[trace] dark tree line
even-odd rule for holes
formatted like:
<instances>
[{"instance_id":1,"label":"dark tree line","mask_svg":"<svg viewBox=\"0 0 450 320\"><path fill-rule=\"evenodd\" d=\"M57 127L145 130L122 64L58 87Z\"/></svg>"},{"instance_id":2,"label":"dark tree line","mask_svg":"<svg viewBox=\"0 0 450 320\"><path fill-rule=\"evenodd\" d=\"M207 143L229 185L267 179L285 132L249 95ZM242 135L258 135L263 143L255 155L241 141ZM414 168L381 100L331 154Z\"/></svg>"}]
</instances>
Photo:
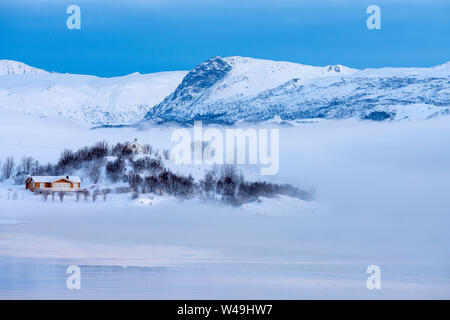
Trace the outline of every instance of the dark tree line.
<instances>
[{"instance_id":1,"label":"dark tree line","mask_svg":"<svg viewBox=\"0 0 450 320\"><path fill-rule=\"evenodd\" d=\"M149 171L154 173L162 171L164 168L163 162L160 156L157 158L152 158L148 156L141 158L134 160L131 161L134 171L138 173L142 173L144 171Z\"/></svg>"},{"instance_id":2,"label":"dark tree line","mask_svg":"<svg viewBox=\"0 0 450 320\"><path fill-rule=\"evenodd\" d=\"M14 169L14 161L12 157L8 157L9 161L4 164L9 168L3 168L3 178L8 179L9 177L13 177L16 184L22 184L28 176L33 175L38 175L42 176L47 175L56 175L56 167L50 163L46 164L41 164L30 156L24 156Z\"/></svg>"},{"instance_id":3,"label":"dark tree line","mask_svg":"<svg viewBox=\"0 0 450 320\"><path fill-rule=\"evenodd\" d=\"M123 143L118 142L117 144L111 147L111 155L118 157L129 156L132 152L131 150L127 148L128 144L127 142Z\"/></svg>"},{"instance_id":4,"label":"dark tree line","mask_svg":"<svg viewBox=\"0 0 450 320\"><path fill-rule=\"evenodd\" d=\"M98 142L94 145L90 147L86 146L76 151L75 152L69 149L65 149L62 153L56 167L58 171L62 174L72 172L73 170L80 169L84 163L102 160L110 153L110 149L108 145L105 141L101 141L103 142Z\"/></svg>"},{"instance_id":5,"label":"dark tree line","mask_svg":"<svg viewBox=\"0 0 450 320\"><path fill-rule=\"evenodd\" d=\"M143 175L140 173L142 168L137 168L133 165L134 171L128 172L126 179L134 192L135 198L141 193L152 193L162 195L170 195L182 198L188 198L202 194L209 200L220 200L230 205L237 206L250 202L255 201L260 197L266 197L270 198L279 195L284 195L292 197L296 197L305 200L311 200L313 195L312 192L300 190L292 185L271 183L264 181L249 182L245 180L242 174L238 174L234 166L224 166L219 170L216 168L206 173L203 179L196 183L191 175L187 177L172 172L164 168L159 174Z\"/></svg>"},{"instance_id":6,"label":"dark tree line","mask_svg":"<svg viewBox=\"0 0 450 320\"><path fill-rule=\"evenodd\" d=\"M125 160L123 156L119 156L116 160L107 162L106 167L106 172L107 174L113 182L116 182L123 178L125 174L126 169L126 165Z\"/></svg>"},{"instance_id":7,"label":"dark tree line","mask_svg":"<svg viewBox=\"0 0 450 320\"><path fill-rule=\"evenodd\" d=\"M303 200L312 200L313 194L309 191L304 191L288 184L278 184L261 181L250 182L246 181L243 176L237 174L235 167L231 166L225 166L219 171L214 169L206 173L200 184L202 190L208 199L215 199L216 194L226 203L237 206L250 202L255 201L260 197L266 197L270 198L279 195L284 195L299 198Z\"/></svg>"},{"instance_id":8,"label":"dark tree line","mask_svg":"<svg viewBox=\"0 0 450 320\"><path fill-rule=\"evenodd\" d=\"M143 193L152 193L162 195L170 195L181 198L189 198L193 196L198 189L192 176L187 177L182 175L177 174L165 169L158 174L152 175L147 175L143 177L138 173L134 172L129 172L127 176L127 180L130 186L134 191L136 193L142 192Z\"/></svg>"}]
</instances>

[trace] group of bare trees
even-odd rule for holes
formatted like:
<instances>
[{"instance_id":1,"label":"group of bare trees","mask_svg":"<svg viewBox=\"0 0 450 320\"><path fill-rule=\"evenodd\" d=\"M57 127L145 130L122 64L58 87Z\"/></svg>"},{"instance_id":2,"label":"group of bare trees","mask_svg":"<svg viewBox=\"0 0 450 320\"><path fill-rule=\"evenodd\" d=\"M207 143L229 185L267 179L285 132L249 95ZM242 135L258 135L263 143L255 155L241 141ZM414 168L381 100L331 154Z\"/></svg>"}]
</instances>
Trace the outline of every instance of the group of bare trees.
<instances>
[{"instance_id":1,"label":"group of bare trees","mask_svg":"<svg viewBox=\"0 0 450 320\"><path fill-rule=\"evenodd\" d=\"M137 188L136 184L141 183L145 175L157 175L165 170L164 163L161 157L157 152L152 157L148 155L134 160L133 157L127 157L120 155L115 159L106 163L106 173L112 182L124 181L129 182L132 188ZM131 168L127 173L127 162Z\"/></svg>"},{"instance_id":2,"label":"group of bare trees","mask_svg":"<svg viewBox=\"0 0 450 320\"><path fill-rule=\"evenodd\" d=\"M127 160L132 166L148 168L149 166L153 168L161 166L161 158L152 158L148 157L144 159L139 159L133 162L133 154L128 147L129 143L117 143L111 147L104 141L97 143L90 147L85 146L76 151L72 151L68 149L64 150L56 166L56 171L66 174L74 171L83 168L86 176L95 184L99 182L104 168L107 175L113 182L117 182L121 180L126 180L126 166ZM150 155L153 153L153 148L149 145L143 145L144 153ZM113 156L117 158L112 161L107 161L106 156Z\"/></svg>"},{"instance_id":3,"label":"group of bare trees","mask_svg":"<svg viewBox=\"0 0 450 320\"><path fill-rule=\"evenodd\" d=\"M133 188L135 191L139 190L143 193L153 193L161 195L165 194L181 198L190 198L196 193L198 186L196 185L192 176L185 176L171 172L171 171L165 169L158 174L152 175L147 175L142 179L135 176L133 180Z\"/></svg>"},{"instance_id":4,"label":"group of bare trees","mask_svg":"<svg viewBox=\"0 0 450 320\"><path fill-rule=\"evenodd\" d=\"M98 182L101 174L101 169L104 165L106 156L110 153L110 149L108 145L105 141L95 143L91 148L86 146L76 151L75 152L69 149L65 149L61 155L59 160L56 166L57 170L61 174L69 174L76 170L83 168L86 174L94 184Z\"/></svg>"},{"instance_id":5,"label":"group of bare trees","mask_svg":"<svg viewBox=\"0 0 450 320\"><path fill-rule=\"evenodd\" d=\"M230 165L226 165L219 168L215 167L206 173L204 177L199 184L203 192L207 199L217 200L217 197L225 203L237 206L250 202L255 201L260 197L274 197L278 195L284 195L292 197L296 197L305 200L311 200L314 194L310 191L300 190L292 185L271 183L264 181L256 181L252 182L246 181L243 175L237 173L236 167Z\"/></svg>"},{"instance_id":6,"label":"group of bare trees","mask_svg":"<svg viewBox=\"0 0 450 320\"><path fill-rule=\"evenodd\" d=\"M17 165L13 157L9 155L1 166L0 180L6 180L12 178L14 179L15 184L22 184L28 175L55 175L55 166L50 163L43 165L41 164L31 156L25 156L21 159Z\"/></svg>"},{"instance_id":7,"label":"group of bare trees","mask_svg":"<svg viewBox=\"0 0 450 320\"><path fill-rule=\"evenodd\" d=\"M50 195L53 203L57 195L61 203L63 202L65 196L65 192L64 191L60 191L42 190L36 190L35 192L36 196L38 194L40 194L43 201L46 203Z\"/></svg>"},{"instance_id":8,"label":"group of bare trees","mask_svg":"<svg viewBox=\"0 0 450 320\"><path fill-rule=\"evenodd\" d=\"M93 191L92 196L92 202L94 202L96 201L98 197L102 197L104 201L107 201L107 195L111 193L112 192L111 189L107 188L108 189L103 189L101 190L97 189Z\"/></svg>"},{"instance_id":9,"label":"group of bare trees","mask_svg":"<svg viewBox=\"0 0 450 320\"><path fill-rule=\"evenodd\" d=\"M126 164L125 160L123 156L118 156L116 160L107 162L106 167L106 172L109 177L114 183L117 182L124 177L126 170Z\"/></svg>"},{"instance_id":10,"label":"group of bare trees","mask_svg":"<svg viewBox=\"0 0 450 320\"><path fill-rule=\"evenodd\" d=\"M304 200L308 200L312 199L312 192L300 190L292 185L286 184L277 184L264 181L258 181L252 182L246 181L243 175L238 173L236 167L231 165L226 165L219 168L215 167L206 173L203 179L196 183L193 178L174 173L167 169L163 169L160 173L148 175L144 175L137 171L129 171L126 178L133 192L133 198L137 198L140 193L152 193L160 195L169 195L181 198L188 198L198 195L202 195L209 200L221 201L234 206L239 206L245 203L255 201L260 197L274 197L278 195L285 195L300 198Z\"/></svg>"},{"instance_id":11,"label":"group of bare trees","mask_svg":"<svg viewBox=\"0 0 450 320\"><path fill-rule=\"evenodd\" d=\"M4 164L2 165L1 170L1 178L4 179L8 179L12 176L15 164L14 161L13 157L7 157Z\"/></svg>"},{"instance_id":12,"label":"group of bare trees","mask_svg":"<svg viewBox=\"0 0 450 320\"><path fill-rule=\"evenodd\" d=\"M161 172L164 168L163 162L160 156L156 157L158 158L153 158L149 156L145 156L147 157L140 158L134 161L131 161L132 166L134 170L134 172L138 173L142 173L144 171L151 171L149 172L156 173Z\"/></svg>"},{"instance_id":13,"label":"group of bare trees","mask_svg":"<svg viewBox=\"0 0 450 320\"><path fill-rule=\"evenodd\" d=\"M26 156L22 158L20 162L16 165L14 158L10 155L1 166L1 179L6 180L11 178L15 178L14 179L16 183L23 183L27 175L36 175L40 171L42 171L43 166L40 165L38 161L34 159L30 156Z\"/></svg>"},{"instance_id":14,"label":"group of bare trees","mask_svg":"<svg viewBox=\"0 0 450 320\"><path fill-rule=\"evenodd\" d=\"M101 190L96 188L92 193L87 190L82 190L70 192L64 191L54 191L46 189L42 190L36 190L35 193L37 195L41 195L42 201L47 203L49 196L54 203L56 195L62 204L66 195L69 194L75 194L75 198L77 203L82 199L86 202L88 202L90 198L94 203L100 197L105 201L107 201L107 197L112 191L111 189L107 188Z\"/></svg>"}]
</instances>

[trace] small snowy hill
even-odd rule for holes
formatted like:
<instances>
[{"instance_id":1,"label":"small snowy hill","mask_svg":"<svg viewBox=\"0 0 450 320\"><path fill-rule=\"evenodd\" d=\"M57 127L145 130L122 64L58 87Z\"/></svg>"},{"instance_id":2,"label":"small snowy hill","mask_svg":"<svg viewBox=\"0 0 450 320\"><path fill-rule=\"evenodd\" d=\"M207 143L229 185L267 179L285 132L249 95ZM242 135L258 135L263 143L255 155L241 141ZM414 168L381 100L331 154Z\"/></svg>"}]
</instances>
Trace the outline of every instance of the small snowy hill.
<instances>
[{"instance_id":1,"label":"small snowy hill","mask_svg":"<svg viewBox=\"0 0 450 320\"><path fill-rule=\"evenodd\" d=\"M28 66L22 63L9 60L0 60L0 113L12 111L39 118L56 117L66 118L87 126L131 124L141 119L150 108L161 101L176 88L186 74L184 71L164 72L149 74L142 74L136 73L121 77L109 78L102 78L93 76L69 74L51 73Z\"/></svg>"},{"instance_id":2,"label":"small snowy hill","mask_svg":"<svg viewBox=\"0 0 450 320\"><path fill-rule=\"evenodd\" d=\"M162 102L150 110L146 115L146 119L159 122L191 123L195 120L202 120L208 123L217 123L232 124L243 121L256 122L274 119L293 120L312 118L341 119L346 118L355 118L376 120L391 119L421 119L450 113L450 91L449 87L450 67L449 63L431 68L389 68L357 70L342 66L315 67L286 62L279 62L238 57L215 57L199 65L188 73L176 90Z\"/></svg>"},{"instance_id":3,"label":"small snowy hill","mask_svg":"<svg viewBox=\"0 0 450 320\"><path fill-rule=\"evenodd\" d=\"M48 73L47 71L40 69L35 68L20 62L15 61L11 60L0 60L0 75L15 75L36 74L44 74Z\"/></svg>"}]
</instances>

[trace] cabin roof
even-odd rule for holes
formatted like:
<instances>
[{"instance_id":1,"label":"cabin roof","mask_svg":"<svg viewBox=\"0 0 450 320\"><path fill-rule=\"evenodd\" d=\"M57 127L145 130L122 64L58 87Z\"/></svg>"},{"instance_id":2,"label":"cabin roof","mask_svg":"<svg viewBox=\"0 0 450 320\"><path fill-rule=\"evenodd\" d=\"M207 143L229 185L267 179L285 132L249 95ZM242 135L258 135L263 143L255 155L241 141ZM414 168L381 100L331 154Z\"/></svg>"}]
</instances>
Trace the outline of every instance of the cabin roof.
<instances>
[{"instance_id":1,"label":"cabin roof","mask_svg":"<svg viewBox=\"0 0 450 320\"><path fill-rule=\"evenodd\" d=\"M63 179L66 180L76 183L81 183L81 179L77 176L32 176L30 177L33 181L38 182L45 182L50 183L59 180Z\"/></svg>"}]
</instances>

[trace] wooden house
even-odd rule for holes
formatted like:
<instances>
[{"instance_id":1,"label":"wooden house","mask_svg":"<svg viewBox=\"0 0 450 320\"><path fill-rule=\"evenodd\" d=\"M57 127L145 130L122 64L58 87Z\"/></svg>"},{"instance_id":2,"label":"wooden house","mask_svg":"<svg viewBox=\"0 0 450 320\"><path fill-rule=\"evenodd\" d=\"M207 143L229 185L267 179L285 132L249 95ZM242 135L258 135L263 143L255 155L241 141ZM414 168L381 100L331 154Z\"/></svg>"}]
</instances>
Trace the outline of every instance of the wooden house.
<instances>
[{"instance_id":1,"label":"wooden house","mask_svg":"<svg viewBox=\"0 0 450 320\"><path fill-rule=\"evenodd\" d=\"M81 187L81 179L77 176L29 176L25 181L25 186L27 190L33 191L37 190L62 191L79 191Z\"/></svg>"}]
</instances>

